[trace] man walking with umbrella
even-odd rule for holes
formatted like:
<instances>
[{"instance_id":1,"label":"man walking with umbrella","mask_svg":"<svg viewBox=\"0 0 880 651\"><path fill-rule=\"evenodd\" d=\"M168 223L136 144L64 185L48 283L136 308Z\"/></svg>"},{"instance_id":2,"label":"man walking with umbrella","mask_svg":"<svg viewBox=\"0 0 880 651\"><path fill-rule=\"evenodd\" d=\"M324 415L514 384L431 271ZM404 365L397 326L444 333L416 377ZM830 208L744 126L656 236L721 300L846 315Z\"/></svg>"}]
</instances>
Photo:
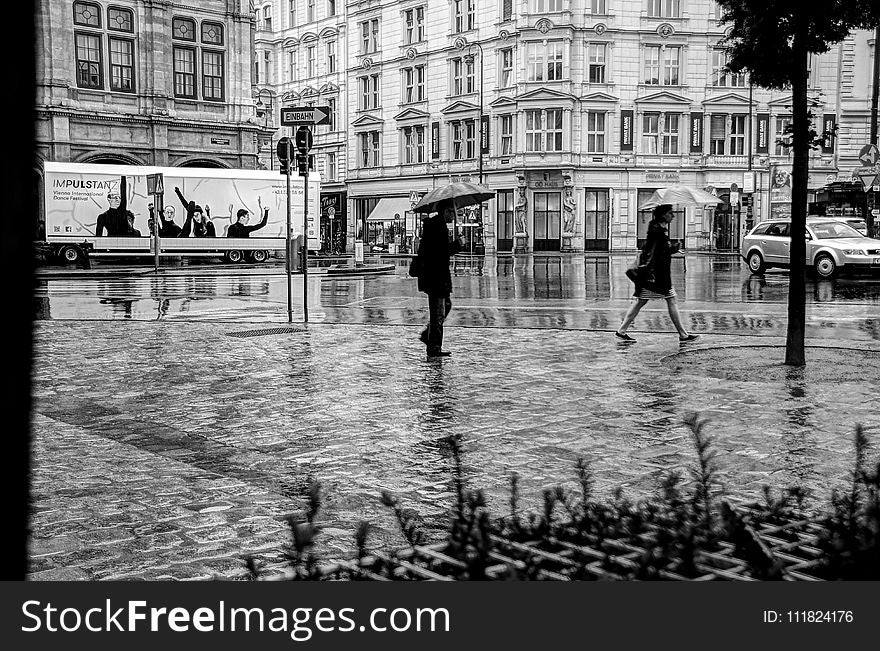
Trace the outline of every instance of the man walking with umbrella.
<instances>
[{"instance_id":1,"label":"man walking with umbrella","mask_svg":"<svg viewBox=\"0 0 880 651\"><path fill-rule=\"evenodd\" d=\"M451 242L447 223L452 222L455 231L457 209L487 201L495 196L495 192L485 187L468 183L454 183L428 192L413 208L414 213L435 213L423 221L423 231L415 264L418 270L409 272L418 277L418 289L428 295L429 307L429 324L420 337L427 348L428 358L448 357L450 353L442 350L444 321L451 308L452 281L449 266L450 258L461 250L459 241Z\"/></svg>"},{"instance_id":2,"label":"man walking with umbrella","mask_svg":"<svg viewBox=\"0 0 880 651\"><path fill-rule=\"evenodd\" d=\"M459 252L461 248L457 240L451 242L447 223L454 221L455 209L451 200L438 205L437 212L423 221L423 233L418 252L420 271L418 278L418 289L428 295L429 313L429 323L426 329L422 331L420 338L427 348L427 356L430 358L450 356L450 352L442 350L444 321L451 309L452 280L449 265L451 256Z\"/></svg>"}]
</instances>

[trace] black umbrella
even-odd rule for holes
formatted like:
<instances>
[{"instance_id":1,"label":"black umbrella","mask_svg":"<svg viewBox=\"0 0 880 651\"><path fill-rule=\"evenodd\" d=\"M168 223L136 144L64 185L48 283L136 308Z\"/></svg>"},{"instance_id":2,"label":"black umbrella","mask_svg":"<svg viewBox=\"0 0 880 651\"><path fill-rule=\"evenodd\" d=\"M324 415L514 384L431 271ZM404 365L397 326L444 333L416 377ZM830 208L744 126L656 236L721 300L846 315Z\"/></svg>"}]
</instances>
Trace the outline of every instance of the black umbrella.
<instances>
[{"instance_id":1,"label":"black umbrella","mask_svg":"<svg viewBox=\"0 0 880 651\"><path fill-rule=\"evenodd\" d=\"M420 213L430 213L438 211L439 204L448 201L452 201L456 208L478 204L495 197L495 192L483 186L475 184L460 182L441 187L427 193L413 208L413 212Z\"/></svg>"}]
</instances>

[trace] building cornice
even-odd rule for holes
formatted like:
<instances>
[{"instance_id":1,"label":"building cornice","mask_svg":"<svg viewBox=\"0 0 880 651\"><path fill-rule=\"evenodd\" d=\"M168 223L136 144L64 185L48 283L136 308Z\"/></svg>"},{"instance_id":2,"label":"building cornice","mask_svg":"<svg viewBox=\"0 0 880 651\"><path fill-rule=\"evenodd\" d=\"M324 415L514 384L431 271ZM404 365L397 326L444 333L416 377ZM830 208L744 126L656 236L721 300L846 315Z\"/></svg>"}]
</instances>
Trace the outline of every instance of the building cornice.
<instances>
[{"instance_id":1,"label":"building cornice","mask_svg":"<svg viewBox=\"0 0 880 651\"><path fill-rule=\"evenodd\" d=\"M262 130L263 126L249 122L221 122L201 120L174 118L169 116L149 115L149 116L114 114L103 114L52 107L36 107L37 119L59 116L80 120L84 122L100 122L120 124L128 124L151 125L159 124L177 127L189 127L195 130L227 131L231 129L237 129L257 131Z\"/></svg>"}]
</instances>

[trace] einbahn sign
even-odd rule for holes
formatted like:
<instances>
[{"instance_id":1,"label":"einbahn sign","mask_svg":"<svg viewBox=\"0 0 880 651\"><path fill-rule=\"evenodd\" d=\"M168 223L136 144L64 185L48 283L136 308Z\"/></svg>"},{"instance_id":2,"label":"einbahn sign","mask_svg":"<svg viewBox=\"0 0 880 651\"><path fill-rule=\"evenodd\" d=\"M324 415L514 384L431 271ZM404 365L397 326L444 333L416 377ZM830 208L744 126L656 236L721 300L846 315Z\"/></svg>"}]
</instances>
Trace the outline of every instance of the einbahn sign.
<instances>
[{"instance_id":1,"label":"einbahn sign","mask_svg":"<svg viewBox=\"0 0 880 651\"><path fill-rule=\"evenodd\" d=\"M330 108L325 106L318 107L291 107L281 109L281 126L311 125L325 125L330 123Z\"/></svg>"}]
</instances>

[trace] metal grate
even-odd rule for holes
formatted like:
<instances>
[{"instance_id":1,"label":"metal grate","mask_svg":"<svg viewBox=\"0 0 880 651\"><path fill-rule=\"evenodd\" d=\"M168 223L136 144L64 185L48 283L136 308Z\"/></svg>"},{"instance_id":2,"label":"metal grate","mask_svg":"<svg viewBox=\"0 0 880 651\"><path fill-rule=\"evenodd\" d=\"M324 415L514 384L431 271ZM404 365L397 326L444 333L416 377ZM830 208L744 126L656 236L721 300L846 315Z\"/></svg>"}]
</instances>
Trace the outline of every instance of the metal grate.
<instances>
[{"instance_id":1,"label":"metal grate","mask_svg":"<svg viewBox=\"0 0 880 651\"><path fill-rule=\"evenodd\" d=\"M283 327L269 328L245 331L225 333L229 336L240 338L244 338L264 336L300 333L306 332L305 328L287 326L289 327Z\"/></svg>"}]
</instances>

